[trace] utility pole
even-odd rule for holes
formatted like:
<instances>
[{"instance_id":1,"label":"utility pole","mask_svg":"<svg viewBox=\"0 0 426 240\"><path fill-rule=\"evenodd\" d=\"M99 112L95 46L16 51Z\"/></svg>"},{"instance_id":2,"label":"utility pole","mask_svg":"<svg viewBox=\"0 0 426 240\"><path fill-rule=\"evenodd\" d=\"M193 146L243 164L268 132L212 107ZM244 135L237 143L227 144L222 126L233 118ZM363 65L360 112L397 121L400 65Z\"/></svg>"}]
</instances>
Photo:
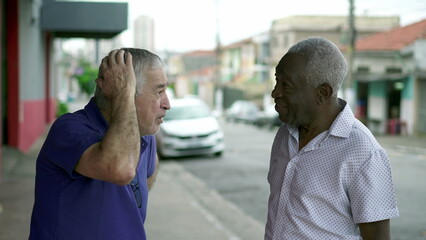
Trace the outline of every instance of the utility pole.
<instances>
[{"instance_id":1,"label":"utility pole","mask_svg":"<svg viewBox=\"0 0 426 240\"><path fill-rule=\"evenodd\" d=\"M223 113L223 91L221 79L221 54L220 29L220 21L219 4L219 0L215 0L216 8L216 33L215 35L216 39L215 58L216 62L215 64L216 66L215 71L214 88L215 108L217 112L221 117Z\"/></svg>"},{"instance_id":2,"label":"utility pole","mask_svg":"<svg viewBox=\"0 0 426 240\"><path fill-rule=\"evenodd\" d=\"M356 100L354 95L353 86L353 63L355 47L356 35L355 18L354 13L355 5L354 0L349 0L349 6L348 27L349 27L348 32L348 38L349 42L347 50L348 58L348 73L343 85L344 85L344 97L345 99L348 103L352 110L354 110L355 103L353 102Z\"/></svg>"}]
</instances>

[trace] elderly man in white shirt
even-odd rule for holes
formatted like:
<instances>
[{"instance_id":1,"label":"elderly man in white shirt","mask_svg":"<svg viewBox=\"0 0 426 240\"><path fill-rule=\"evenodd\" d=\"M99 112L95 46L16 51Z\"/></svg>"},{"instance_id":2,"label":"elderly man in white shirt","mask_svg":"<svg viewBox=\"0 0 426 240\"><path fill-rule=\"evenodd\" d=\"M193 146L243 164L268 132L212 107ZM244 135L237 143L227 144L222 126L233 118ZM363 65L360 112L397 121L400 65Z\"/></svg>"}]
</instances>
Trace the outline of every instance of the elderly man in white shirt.
<instances>
[{"instance_id":1,"label":"elderly man in white shirt","mask_svg":"<svg viewBox=\"0 0 426 240\"><path fill-rule=\"evenodd\" d=\"M389 219L399 216L388 156L368 129L356 119L345 101L337 97L337 93L346 75L347 69L346 61L338 48L331 42L323 38L308 38L294 45L282 58L276 68L276 85L272 93L280 118L284 123L277 132L272 148L268 178L271 193L269 198L265 240L304 239L390 239L390 228Z\"/></svg>"}]
</instances>

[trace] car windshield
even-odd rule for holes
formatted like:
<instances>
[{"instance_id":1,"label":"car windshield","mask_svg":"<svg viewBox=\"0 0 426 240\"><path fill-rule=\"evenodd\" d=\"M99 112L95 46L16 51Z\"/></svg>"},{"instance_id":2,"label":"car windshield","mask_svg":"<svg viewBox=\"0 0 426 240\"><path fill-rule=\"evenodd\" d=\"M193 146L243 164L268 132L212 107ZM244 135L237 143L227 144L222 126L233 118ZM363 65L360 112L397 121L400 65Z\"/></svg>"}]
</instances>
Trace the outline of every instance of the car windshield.
<instances>
[{"instance_id":1,"label":"car windshield","mask_svg":"<svg viewBox=\"0 0 426 240\"><path fill-rule=\"evenodd\" d=\"M169 110L168 110L164 120L177 120L188 119L201 118L210 116L210 114L209 109L202 105L193 105L191 106L179 106L173 107Z\"/></svg>"}]
</instances>

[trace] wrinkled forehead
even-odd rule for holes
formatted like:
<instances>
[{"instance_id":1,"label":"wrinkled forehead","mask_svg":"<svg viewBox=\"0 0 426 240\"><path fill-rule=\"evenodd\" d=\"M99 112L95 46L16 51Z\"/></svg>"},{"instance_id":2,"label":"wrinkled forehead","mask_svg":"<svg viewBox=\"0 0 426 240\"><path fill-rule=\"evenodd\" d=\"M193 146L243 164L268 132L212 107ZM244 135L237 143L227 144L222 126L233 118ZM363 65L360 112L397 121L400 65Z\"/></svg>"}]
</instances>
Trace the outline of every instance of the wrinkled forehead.
<instances>
[{"instance_id":1,"label":"wrinkled forehead","mask_svg":"<svg viewBox=\"0 0 426 240\"><path fill-rule=\"evenodd\" d=\"M145 71L145 75L146 79L145 80L145 84L154 85L163 84L168 83L168 81L166 73L163 68L155 68L153 69L149 69Z\"/></svg>"}]
</instances>

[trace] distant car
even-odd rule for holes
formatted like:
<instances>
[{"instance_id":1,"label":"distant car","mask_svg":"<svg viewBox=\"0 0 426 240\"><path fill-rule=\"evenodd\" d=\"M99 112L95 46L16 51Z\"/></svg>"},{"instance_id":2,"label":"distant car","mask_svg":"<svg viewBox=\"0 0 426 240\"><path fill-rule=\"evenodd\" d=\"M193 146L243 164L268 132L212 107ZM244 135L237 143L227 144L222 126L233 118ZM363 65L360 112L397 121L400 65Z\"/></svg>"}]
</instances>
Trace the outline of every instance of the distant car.
<instances>
[{"instance_id":1,"label":"distant car","mask_svg":"<svg viewBox=\"0 0 426 240\"><path fill-rule=\"evenodd\" d=\"M281 126L282 122L279 118L279 114L276 112L275 108L275 104L271 104L267 106L266 106L264 110L259 115L258 113L257 118L254 124L260 127L267 127L272 128L276 126Z\"/></svg>"},{"instance_id":2,"label":"distant car","mask_svg":"<svg viewBox=\"0 0 426 240\"><path fill-rule=\"evenodd\" d=\"M218 156L222 154L225 148L224 139L224 134L218 121L211 113L210 109L205 102L197 98L190 97L190 98L171 99L171 109L167 113L162 124L160 126L160 132L156 135L157 143L157 149L160 156L164 158L211 154Z\"/></svg>"},{"instance_id":3,"label":"distant car","mask_svg":"<svg viewBox=\"0 0 426 240\"><path fill-rule=\"evenodd\" d=\"M245 123L254 124L260 111L256 104L250 101L244 100L236 100L226 111L225 119L228 121L233 122L241 122Z\"/></svg>"}]
</instances>

